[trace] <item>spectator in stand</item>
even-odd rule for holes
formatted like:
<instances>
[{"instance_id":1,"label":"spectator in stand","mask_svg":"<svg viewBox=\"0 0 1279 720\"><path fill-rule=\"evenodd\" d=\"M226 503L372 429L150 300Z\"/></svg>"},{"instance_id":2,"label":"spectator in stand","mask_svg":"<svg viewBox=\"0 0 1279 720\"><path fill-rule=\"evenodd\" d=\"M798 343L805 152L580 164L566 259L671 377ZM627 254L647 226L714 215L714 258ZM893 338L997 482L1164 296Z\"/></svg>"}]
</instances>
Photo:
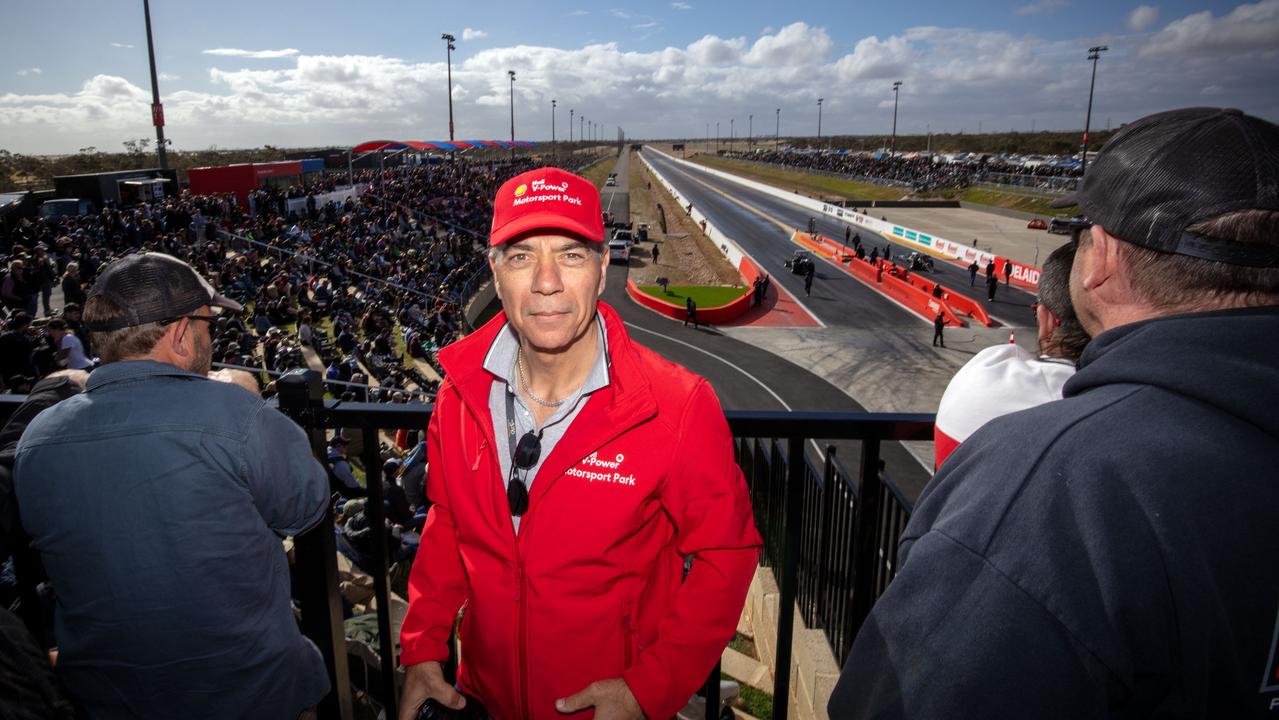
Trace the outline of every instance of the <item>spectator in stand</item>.
<instances>
[{"instance_id":1,"label":"spectator in stand","mask_svg":"<svg viewBox=\"0 0 1279 720\"><path fill-rule=\"evenodd\" d=\"M91 360L94 356L90 334L84 327L82 320L82 307L76 303L67 303L63 310L63 318L69 330L73 332L82 345L84 355Z\"/></svg>"},{"instance_id":2,"label":"spectator in stand","mask_svg":"<svg viewBox=\"0 0 1279 720\"><path fill-rule=\"evenodd\" d=\"M243 372L211 370L213 308L239 311L240 305L218 294L187 264L160 253L141 253L115 261L99 276L85 307L85 318L105 364L91 375L86 391L41 413L25 430L16 455L15 486L21 519L56 589L57 672L91 717L181 718L294 717L326 695L328 684L321 654L298 630L293 617L282 537L300 533L317 523L328 507L328 484L301 428L260 399L254 379Z\"/></svg>"},{"instance_id":3,"label":"spectator in stand","mask_svg":"<svg viewBox=\"0 0 1279 720\"><path fill-rule=\"evenodd\" d=\"M1276 463L1279 458L1279 388L1273 369L1279 353L1279 126L1232 109L1192 108L1151 115L1128 124L1105 144L1072 197L1093 225L1081 230L1069 285L1075 311L1092 338L1062 399L991 421L964 443L922 493L902 537L900 570L861 627L828 708L831 717L922 718L962 714L985 718L1273 718L1278 701L1276 621L1279 597Z\"/></svg>"},{"instance_id":4,"label":"spectator in stand","mask_svg":"<svg viewBox=\"0 0 1279 720\"><path fill-rule=\"evenodd\" d=\"M0 376L9 387L10 392L15 392L10 382L11 378L17 377L36 378L36 369L31 359L36 346L30 330L32 317L23 311L18 311L8 319L5 332L0 333Z\"/></svg>"},{"instance_id":5,"label":"spectator in stand","mask_svg":"<svg viewBox=\"0 0 1279 720\"><path fill-rule=\"evenodd\" d=\"M92 362L86 355L82 344L78 337L70 329L67 322L60 318L54 318L47 323L46 327L57 351L58 364L69 369L84 370L92 367Z\"/></svg>"},{"instance_id":6,"label":"spectator in stand","mask_svg":"<svg viewBox=\"0 0 1279 720\"><path fill-rule=\"evenodd\" d=\"M1044 262L1038 288L1039 298L1035 308L1038 331L1038 354L1033 354L1014 344L1004 343L981 350L954 375L940 400L935 427L935 469L939 467L960 444L991 419L1062 398L1062 387L1075 372L1075 365L1090 339L1077 318L1070 297L1070 274L1075 255L1075 245L1070 243L1053 251Z\"/></svg>"},{"instance_id":7,"label":"spectator in stand","mask_svg":"<svg viewBox=\"0 0 1279 720\"><path fill-rule=\"evenodd\" d=\"M50 303L55 282L58 278L58 270L55 262L48 254L47 246L40 242L34 249L30 269L29 267L30 281L39 291L44 317L51 317L53 313Z\"/></svg>"},{"instance_id":8,"label":"spectator in stand","mask_svg":"<svg viewBox=\"0 0 1279 720\"><path fill-rule=\"evenodd\" d=\"M339 494L345 498L363 497L367 496L367 492L354 475L349 461L347 457L348 449L348 443L345 437L339 432L330 440L326 458L330 480L331 491Z\"/></svg>"},{"instance_id":9,"label":"spectator in stand","mask_svg":"<svg viewBox=\"0 0 1279 720\"><path fill-rule=\"evenodd\" d=\"M61 279L61 286L63 293L64 303L68 305L73 304L83 306L86 299L85 287L80 277L80 267L78 262L72 261L67 264Z\"/></svg>"}]
</instances>

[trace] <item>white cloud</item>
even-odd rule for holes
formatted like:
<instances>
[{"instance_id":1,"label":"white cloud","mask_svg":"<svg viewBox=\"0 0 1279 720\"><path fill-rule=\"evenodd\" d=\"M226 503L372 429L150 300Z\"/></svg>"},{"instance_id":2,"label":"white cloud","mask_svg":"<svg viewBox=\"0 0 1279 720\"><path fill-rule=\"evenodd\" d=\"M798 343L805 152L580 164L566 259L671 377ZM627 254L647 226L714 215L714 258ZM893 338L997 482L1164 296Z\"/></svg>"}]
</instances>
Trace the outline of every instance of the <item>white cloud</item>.
<instances>
[{"instance_id":1,"label":"white cloud","mask_svg":"<svg viewBox=\"0 0 1279 720\"><path fill-rule=\"evenodd\" d=\"M130 49L134 48L134 45L115 42L111 42L110 46L115 48Z\"/></svg>"},{"instance_id":2,"label":"white cloud","mask_svg":"<svg viewBox=\"0 0 1279 720\"><path fill-rule=\"evenodd\" d=\"M1152 26L1157 22L1159 14L1158 7L1150 5L1140 5L1132 10L1128 18L1128 28L1134 32L1143 32Z\"/></svg>"},{"instance_id":3,"label":"white cloud","mask_svg":"<svg viewBox=\"0 0 1279 720\"><path fill-rule=\"evenodd\" d=\"M658 22L651 20L644 23L637 24L632 26L632 29L647 29L652 28L658 26Z\"/></svg>"},{"instance_id":4,"label":"white cloud","mask_svg":"<svg viewBox=\"0 0 1279 720\"><path fill-rule=\"evenodd\" d=\"M586 10L576 10L565 13L564 17L579 17L586 16L590 14L590 12Z\"/></svg>"},{"instance_id":5,"label":"white cloud","mask_svg":"<svg viewBox=\"0 0 1279 720\"><path fill-rule=\"evenodd\" d=\"M16 75L23 76L38 75L42 74L42 69L38 67L33 67L17 70Z\"/></svg>"},{"instance_id":6,"label":"white cloud","mask_svg":"<svg viewBox=\"0 0 1279 720\"><path fill-rule=\"evenodd\" d=\"M1239 5L1227 15L1218 18L1207 10L1173 21L1148 39L1139 51L1142 56L1203 55L1236 54L1252 51L1273 53L1279 49L1279 0L1263 0L1254 4Z\"/></svg>"},{"instance_id":7,"label":"white cloud","mask_svg":"<svg viewBox=\"0 0 1279 720\"><path fill-rule=\"evenodd\" d=\"M203 54L218 56L258 59L272 59L290 57L299 55L299 50L291 48L276 50L260 50L256 51L233 48L215 48L202 50Z\"/></svg>"},{"instance_id":8,"label":"white cloud","mask_svg":"<svg viewBox=\"0 0 1279 720\"><path fill-rule=\"evenodd\" d=\"M781 107L782 134L812 134L816 127L816 97L825 97L823 133L888 133L891 129L892 80L903 80L898 132L919 133L929 121L936 132L1009 127L1072 130L1082 127L1090 76L1079 49L1106 38L1049 38L955 27L912 27L893 34L839 39L825 28L795 23L755 38L706 35L691 43L636 53L610 41L563 48L529 45L489 47L453 64L454 114L459 138L507 137L510 119L507 69L516 69L515 98L516 131L519 138L549 139L551 98L558 99L562 121L568 108L609 126L622 125L634 138L703 136L707 121L727 133L730 117L744 130L749 113L771 133L773 108ZM210 68L200 91L163 86L168 133L178 148L346 145L375 137L429 140L447 136L446 62L418 62L378 55L296 55L265 67L243 67L237 56L227 56L227 66ZM1263 2L1211 20L1207 31L1185 35L1184 52L1149 57L1114 40L1098 71L1093 122L1120 124L1157 110L1206 103L1235 106L1269 119L1279 118L1279 63L1263 61L1274 47L1239 34L1237 12L1264 26ZM149 91L144 68L135 77L93 76L69 92L40 94L0 93L0 120L6 149L18 152L72 152L84 146L112 147L150 132ZM1220 47L1223 32L1249 49L1236 52ZM1166 29L1141 38L1138 43L1163 35ZM647 21L637 14L629 24Z\"/></svg>"},{"instance_id":9,"label":"white cloud","mask_svg":"<svg viewBox=\"0 0 1279 720\"><path fill-rule=\"evenodd\" d=\"M1036 2L1019 7L1013 13L1018 16L1039 15L1045 15L1055 13L1056 11L1069 5L1069 0L1037 0Z\"/></svg>"},{"instance_id":10,"label":"white cloud","mask_svg":"<svg viewBox=\"0 0 1279 720\"><path fill-rule=\"evenodd\" d=\"M694 8L690 4L683 2L672 2L671 7L676 10L683 11L691 10Z\"/></svg>"},{"instance_id":11,"label":"white cloud","mask_svg":"<svg viewBox=\"0 0 1279 720\"><path fill-rule=\"evenodd\" d=\"M467 41L486 38L489 34L485 31L473 29L468 27L464 29L462 39Z\"/></svg>"},{"instance_id":12,"label":"white cloud","mask_svg":"<svg viewBox=\"0 0 1279 720\"><path fill-rule=\"evenodd\" d=\"M162 81L176 81L182 79L179 75L162 72L158 74L158 79Z\"/></svg>"},{"instance_id":13,"label":"white cloud","mask_svg":"<svg viewBox=\"0 0 1279 720\"><path fill-rule=\"evenodd\" d=\"M623 20L631 20L634 16L633 14L627 11L619 9L613 9L609 11L613 16Z\"/></svg>"}]
</instances>

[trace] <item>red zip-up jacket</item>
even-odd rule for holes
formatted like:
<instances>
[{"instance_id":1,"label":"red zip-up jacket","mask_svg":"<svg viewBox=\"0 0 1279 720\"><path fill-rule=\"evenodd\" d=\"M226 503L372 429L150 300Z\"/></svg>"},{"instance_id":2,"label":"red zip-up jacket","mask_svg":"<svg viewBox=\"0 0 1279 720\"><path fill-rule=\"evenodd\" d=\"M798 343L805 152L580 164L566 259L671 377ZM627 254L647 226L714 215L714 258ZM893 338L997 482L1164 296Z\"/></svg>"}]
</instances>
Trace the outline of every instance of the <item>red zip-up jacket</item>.
<instances>
[{"instance_id":1,"label":"red zip-up jacket","mask_svg":"<svg viewBox=\"0 0 1279 720\"><path fill-rule=\"evenodd\" d=\"M428 430L427 494L433 502L409 582L409 609L401 628L402 665L446 659L449 631L463 603L461 689L481 700L497 720L560 719L553 703L599 680L622 677L650 720L672 717L699 688L735 631L762 541L755 527L746 485L734 458L731 435L718 401L707 381L632 342L615 310L600 302L610 354L609 385L593 393L544 462L530 488L530 503L517 536L511 520L497 453L507 451L507 439L494 437L487 398L495 377L481 365L505 318L503 314L439 354L446 373ZM697 556L686 579L681 582L686 555Z\"/></svg>"}]
</instances>

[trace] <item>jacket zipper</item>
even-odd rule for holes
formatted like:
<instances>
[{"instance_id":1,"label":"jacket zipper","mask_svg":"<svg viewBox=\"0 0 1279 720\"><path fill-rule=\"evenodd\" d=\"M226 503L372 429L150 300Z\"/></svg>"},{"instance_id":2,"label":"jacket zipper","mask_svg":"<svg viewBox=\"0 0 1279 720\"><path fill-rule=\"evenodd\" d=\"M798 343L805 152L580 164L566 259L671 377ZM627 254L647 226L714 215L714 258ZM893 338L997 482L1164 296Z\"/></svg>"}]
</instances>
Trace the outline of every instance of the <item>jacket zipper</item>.
<instances>
[{"instance_id":1,"label":"jacket zipper","mask_svg":"<svg viewBox=\"0 0 1279 720\"><path fill-rule=\"evenodd\" d=\"M532 717L531 708L528 655L527 620L527 584L523 560L519 558L517 549L517 587L519 607L517 628L518 662L517 670L521 712L521 717L527 720Z\"/></svg>"}]
</instances>

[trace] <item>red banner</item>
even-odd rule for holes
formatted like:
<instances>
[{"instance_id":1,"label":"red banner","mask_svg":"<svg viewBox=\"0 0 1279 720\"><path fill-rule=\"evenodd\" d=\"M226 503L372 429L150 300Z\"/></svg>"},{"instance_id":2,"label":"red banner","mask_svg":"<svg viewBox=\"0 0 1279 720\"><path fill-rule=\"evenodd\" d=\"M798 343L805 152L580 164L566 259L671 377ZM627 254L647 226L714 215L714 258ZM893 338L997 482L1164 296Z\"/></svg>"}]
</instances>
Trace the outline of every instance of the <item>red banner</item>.
<instances>
[{"instance_id":1,"label":"red banner","mask_svg":"<svg viewBox=\"0 0 1279 720\"><path fill-rule=\"evenodd\" d=\"M164 119L163 107L161 103L153 103L151 108L153 117L153 125L156 127L164 127L165 124Z\"/></svg>"}]
</instances>

